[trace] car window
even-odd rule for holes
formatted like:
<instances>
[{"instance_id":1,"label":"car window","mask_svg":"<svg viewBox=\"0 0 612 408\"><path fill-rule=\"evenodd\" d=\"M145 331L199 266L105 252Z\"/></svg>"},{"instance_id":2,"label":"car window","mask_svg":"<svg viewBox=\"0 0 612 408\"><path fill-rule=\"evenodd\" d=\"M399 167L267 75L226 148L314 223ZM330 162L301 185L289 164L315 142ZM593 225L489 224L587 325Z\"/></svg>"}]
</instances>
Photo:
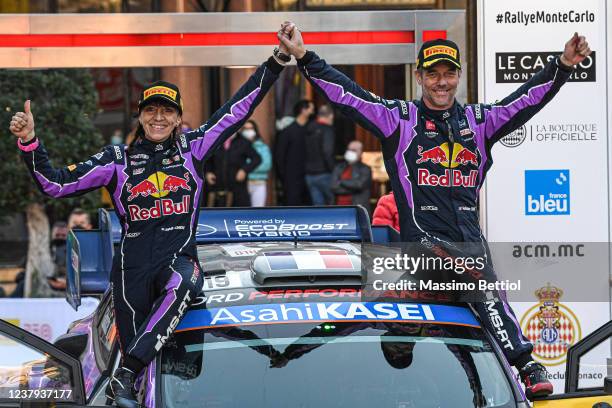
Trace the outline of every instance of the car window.
<instances>
[{"instance_id":1,"label":"car window","mask_svg":"<svg viewBox=\"0 0 612 408\"><path fill-rule=\"evenodd\" d=\"M162 396L165 407L251 407L288 406L305 408L326 406L343 407L443 408L475 406L475 401L486 401L486 407L515 407L512 390L496 357L480 329L451 325L362 321L358 322L298 323L243 326L230 326L180 332L162 352Z\"/></svg>"},{"instance_id":2,"label":"car window","mask_svg":"<svg viewBox=\"0 0 612 408\"><path fill-rule=\"evenodd\" d=\"M596 346L589 350L584 354L580 356L578 363L578 390L582 390L590 388L603 388L605 378L607 374L607 361L611 356L611 339L608 338Z\"/></svg>"},{"instance_id":3,"label":"car window","mask_svg":"<svg viewBox=\"0 0 612 408\"><path fill-rule=\"evenodd\" d=\"M19 341L0 333L0 400L6 399L10 400L25 399L41 402L46 401L74 401L75 378L73 373L68 365Z\"/></svg>"},{"instance_id":4,"label":"car window","mask_svg":"<svg viewBox=\"0 0 612 408\"><path fill-rule=\"evenodd\" d=\"M101 371L107 369L107 365L110 361L111 353L117 337L117 333L110 296L107 296L107 298L103 300L103 305L99 311L98 310L99 317L96 322L95 331L96 334L95 339L98 343L97 351L100 355L98 359Z\"/></svg>"}]
</instances>

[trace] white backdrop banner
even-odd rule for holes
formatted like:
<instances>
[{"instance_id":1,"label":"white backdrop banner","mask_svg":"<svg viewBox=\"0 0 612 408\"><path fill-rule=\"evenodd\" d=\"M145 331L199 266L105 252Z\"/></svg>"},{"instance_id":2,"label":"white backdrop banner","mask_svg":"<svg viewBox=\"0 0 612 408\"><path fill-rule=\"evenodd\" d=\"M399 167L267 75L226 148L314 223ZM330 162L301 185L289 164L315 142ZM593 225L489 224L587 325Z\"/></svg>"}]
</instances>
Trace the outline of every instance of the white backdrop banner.
<instances>
[{"instance_id":1,"label":"white backdrop banner","mask_svg":"<svg viewBox=\"0 0 612 408\"><path fill-rule=\"evenodd\" d=\"M489 173L486 186L487 217L487 232L489 240L501 242L524 241L569 241L608 242L608 215L607 183L608 179L607 117L606 102L606 27L605 0L586 0L579 3L569 0L518 0L514 1L492 0L481 2L482 32L479 42L482 52L479 72L482 77L480 101L490 103L500 100L512 92L543 67L547 60L561 54L566 41L576 32L586 36L593 53L578 68L553 100L524 126L505 138L493 148L494 165Z\"/></svg>"},{"instance_id":2,"label":"white backdrop banner","mask_svg":"<svg viewBox=\"0 0 612 408\"><path fill-rule=\"evenodd\" d=\"M490 242L574 242L599 243L604 253L596 254L604 260L595 270L576 270L576 281L587 279L599 282L599 289L609 294L610 269L608 252L610 238L609 174L608 105L608 54L606 38L607 12L605 0L586 0L579 2L568 0L517 0L510 2L503 0L480 0L478 10L479 102L492 103L507 96L542 68L547 61L561 54L565 43L576 32L586 37L593 52L575 71L554 99L526 124L501 140L491 151L494 162L481 197L484 203L483 226ZM583 302L564 301L563 294L571 292L571 288L552 281L533 294L533 303L523 302L513 305L524 332L535 344L534 357L546 365L551 373L556 393L563 393L566 353L568 348L610 319L610 302L588 303L589 294L585 292ZM588 355L590 364L580 374L592 386L601 386L605 372L605 359L610 356L610 348L603 347ZM561 260L553 252L543 263L552 264Z\"/></svg>"},{"instance_id":3,"label":"white backdrop banner","mask_svg":"<svg viewBox=\"0 0 612 408\"><path fill-rule=\"evenodd\" d=\"M34 299L30 298L26 299L12 299L4 298L0 300L0 318L42 338L47 341L52 342L67 331L69 324L94 312L99 302L97 298L82 298L82 302L77 312L63 299Z\"/></svg>"}]
</instances>

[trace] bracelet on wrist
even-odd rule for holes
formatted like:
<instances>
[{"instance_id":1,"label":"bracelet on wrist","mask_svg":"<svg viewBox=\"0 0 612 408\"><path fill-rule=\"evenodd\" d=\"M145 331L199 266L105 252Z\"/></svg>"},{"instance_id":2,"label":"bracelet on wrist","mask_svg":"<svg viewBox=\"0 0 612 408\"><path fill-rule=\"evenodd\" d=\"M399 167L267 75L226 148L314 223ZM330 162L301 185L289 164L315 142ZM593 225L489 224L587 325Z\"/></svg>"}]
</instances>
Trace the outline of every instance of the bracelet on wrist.
<instances>
[{"instance_id":1,"label":"bracelet on wrist","mask_svg":"<svg viewBox=\"0 0 612 408\"><path fill-rule=\"evenodd\" d=\"M291 60L291 56L284 53L280 51L281 50L277 47L275 47L273 51L273 55L279 60L281 61L285 64L290 62Z\"/></svg>"},{"instance_id":2,"label":"bracelet on wrist","mask_svg":"<svg viewBox=\"0 0 612 408\"><path fill-rule=\"evenodd\" d=\"M565 58L563 54L559 57L559 62L564 66L568 68L573 68L574 66Z\"/></svg>"}]
</instances>

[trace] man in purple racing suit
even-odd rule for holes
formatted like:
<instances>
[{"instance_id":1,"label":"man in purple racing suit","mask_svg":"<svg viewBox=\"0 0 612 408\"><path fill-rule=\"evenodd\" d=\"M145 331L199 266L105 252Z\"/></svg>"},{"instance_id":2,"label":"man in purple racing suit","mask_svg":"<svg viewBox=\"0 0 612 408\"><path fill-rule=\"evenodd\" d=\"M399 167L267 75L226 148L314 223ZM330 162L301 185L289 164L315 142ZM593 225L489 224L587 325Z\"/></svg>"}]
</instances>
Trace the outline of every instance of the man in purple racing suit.
<instances>
[{"instance_id":1,"label":"man in purple racing suit","mask_svg":"<svg viewBox=\"0 0 612 408\"><path fill-rule=\"evenodd\" d=\"M179 89L171 83L159 81L144 89L139 102L139 125L135 142L130 145L108 146L83 162L58 169L53 168L40 138L35 136L33 115L30 109L30 101L26 101L23 111L14 115L10 125L11 132L18 137L18 145L25 163L39 189L50 197L70 197L103 187L108 190L123 228L121 242L114 256L111 276L113 304L122 358L120 365L113 375L107 392L117 405L123 407L138 407L134 392L135 376L152 360L171 335L185 312L202 288L203 280L197 258L195 239L204 175L204 163L224 141L241 128L276 80L285 63L274 55L263 63L230 100L199 128L180 135L183 107Z\"/></svg>"},{"instance_id":2,"label":"man in purple racing suit","mask_svg":"<svg viewBox=\"0 0 612 408\"><path fill-rule=\"evenodd\" d=\"M461 66L458 47L452 41L444 40L429 41L423 44L417 58L416 80L422 90L422 99L411 101L383 99L367 91L319 58L314 52L306 50L300 33L293 23L285 22L278 34L279 40L296 59L300 70L316 90L325 96L340 111L377 136L381 143L386 169L389 174L399 213L402 241L418 243L436 254L458 253L456 243L477 243L487 262L488 279L495 276L488 256L489 250L479 225L478 206L479 190L492 163L491 152L494 143L529 120L553 98L572 73L573 66L583 61L591 52L585 39L576 33L566 44L562 55L548 62L544 68L512 94L493 105L479 104L460 105L454 98L461 75ZM507 360L518 369L529 399L552 393L552 384L548 381L546 369L531 358L533 346L524 336L503 292L486 292L486 301L472 303L484 325L495 337Z\"/></svg>"}]
</instances>

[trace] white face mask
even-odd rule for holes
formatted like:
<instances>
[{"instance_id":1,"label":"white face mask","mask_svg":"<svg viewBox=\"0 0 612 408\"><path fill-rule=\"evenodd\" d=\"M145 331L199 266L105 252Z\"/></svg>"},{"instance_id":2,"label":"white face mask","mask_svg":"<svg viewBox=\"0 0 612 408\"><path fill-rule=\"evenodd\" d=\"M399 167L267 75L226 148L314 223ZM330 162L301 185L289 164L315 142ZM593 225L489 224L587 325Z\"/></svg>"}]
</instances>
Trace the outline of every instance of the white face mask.
<instances>
[{"instance_id":1,"label":"white face mask","mask_svg":"<svg viewBox=\"0 0 612 408\"><path fill-rule=\"evenodd\" d=\"M252 141L255 139L256 135L256 133L254 129L246 129L241 132L241 134L242 136L251 141Z\"/></svg>"},{"instance_id":2,"label":"white face mask","mask_svg":"<svg viewBox=\"0 0 612 408\"><path fill-rule=\"evenodd\" d=\"M354 163L358 161L358 156L357 152L351 150L347 150L344 155L344 159L350 164Z\"/></svg>"}]
</instances>

